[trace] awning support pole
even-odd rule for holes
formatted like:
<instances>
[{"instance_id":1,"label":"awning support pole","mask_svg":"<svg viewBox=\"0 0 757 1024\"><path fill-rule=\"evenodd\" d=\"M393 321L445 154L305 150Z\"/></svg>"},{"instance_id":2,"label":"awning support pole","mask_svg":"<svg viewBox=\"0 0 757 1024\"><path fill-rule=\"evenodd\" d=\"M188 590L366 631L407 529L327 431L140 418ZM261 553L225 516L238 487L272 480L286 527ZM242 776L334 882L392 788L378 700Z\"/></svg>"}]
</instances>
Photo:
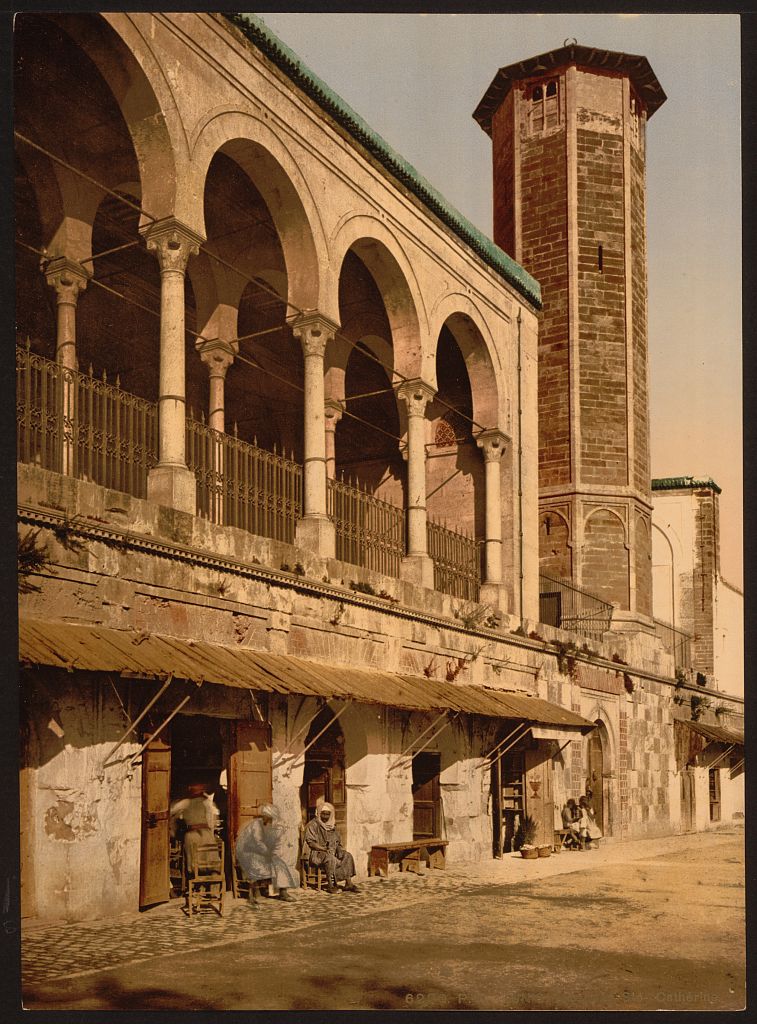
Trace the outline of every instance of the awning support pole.
<instances>
[{"instance_id":1,"label":"awning support pole","mask_svg":"<svg viewBox=\"0 0 757 1024\"><path fill-rule=\"evenodd\" d=\"M420 747L406 753L404 757L401 755L388 770L390 773L394 768L398 767L403 760L411 763L413 757L428 747L438 735L451 725L459 717L459 712L456 712L452 718L447 721Z\"/></svg>"},{"instance_id":2,"label":"awning support pole","mask_svg":"<svg viewBox=\"0 0 757 1024\"><path fill-rule=\"evenodd\" d=\"M713 769L725 759L725 757L729 756L734 749L736 744L730 744L725 751L721 752L721 753L712 764L708 766L709 769Z\"/></svg>"},{"instance_id":3,"label":"awning support pole","mask_svg":"<svg viewBox=\"0 0 757 1024\"><path fill-rule=\"evenodd\" d=\"M731 778L734 778L736 773L743 767L745 759L743 757L737 764L733 766L729 769L731 773Z\"/></svg>"},{"instance_id":4,"label":"awning support pole","mask_svg":"<svg viewBox=\"0 0 757 1024\"><path fill-rule=\"evenodd\" d=\"M297 739L307 731L309 727L321 711L323 706L330 706L328 701L323 705L318 707L295 736L292 737L284 751L280 754L276 762L272 764L272 769L276 768L286 759L291 755L291 748Z\"/></svg>"},{"instance_id":5,"label":"awning support pole","mask_svg":"<svg viewBox=\"0 0 757 1024\"><path fill-rule=\"evenodd\" d=\"M191 699L192 693L183 699L179 704L148 738L135 754L130 759L132 765L150 743L156 738L165 727L188 702Z\"/></svg>"},{"instance_id":6,"label":"awning support pole","mask_svg":"<svg viewBox=\"0 0 757 1024\"><path fill-rule=\"evenodd\" d=\"M350 698L345 704L319 732L310 743L305 746L302 751L297 754L286 770L286 774L289 775L300 757L304 755L331 726L347 709L351 705L352 701Z\"/></svg>"},{"instance_id":7,"label":"awning support pole","mask_svg":"<svg viewBox=\"0 0 757 1024\"><path fill-rule=\"evenodd\" d=\"M113 755L120 747L133 730L134 730L168 687L173 679L173 673L169 675L161 688L139 715L131 724L105 758L102 768L110 767L109 762Z\"/></svg>"},{"instance_id":8,"label":"awning support pole","mask_svg":"<svg viewBox=\"0 0 757 1024\"><path fill-rule=\"evenodd\" d=\"M501 740L482 758L482 763L476 767L481 767L486 763L487 763L494 753L515 734L519 730L523 728L524 722L520 722Z\"/></svg>"},{"instance_id":9,"label":"awning support pole","mask_svg":"<svg viewBox=\"0 0 757 1024\"><path fill-rule=\"evenodd\" d=\"M418 741L429 732L434 729L437 724L448 714L449 709L446 709L435 719L433 723L429 726L400 753L394 763L390 765L388 770L390 771L402 762L402 761Z\"/></svg>"},{"instance_id":10,"label":"awning support pole","mask_svg":"<svg viewBox=\"0 0 757 1024\"><path fill-rule=\"evenodd\" d=\"M493 758L485 763L482 767L491 767L496 761L500 761L507 752L520 741L528 730L530 723L524 723L525 727L523 732L515 738Z\"/></svg>"}]
</instances>

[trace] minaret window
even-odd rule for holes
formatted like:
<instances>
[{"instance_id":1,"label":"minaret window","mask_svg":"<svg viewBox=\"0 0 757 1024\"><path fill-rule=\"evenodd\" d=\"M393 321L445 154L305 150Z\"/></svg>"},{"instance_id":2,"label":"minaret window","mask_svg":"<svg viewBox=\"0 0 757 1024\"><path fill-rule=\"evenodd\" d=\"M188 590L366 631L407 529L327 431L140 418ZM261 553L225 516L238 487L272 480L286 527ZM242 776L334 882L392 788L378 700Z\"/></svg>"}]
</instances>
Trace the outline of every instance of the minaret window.
<instances>
[{"instance_id":1,"label":"minaret window","mask_svg":"<svg viewBox=\"0 0 757 1024\"><path fill-rule=\"evenodd\" d=\"M638 101L635 96L631 95L630 102L629 122L631 139L634 144L638 147L639 143L639 126L640 106Z\"/></svg>"},{"instance_id":2,"label":"minaret window","mask_svg":"<svg viewBox=\"0 0 757 1024\"><path fill-rule=\"evenodd\" d=\"M538 134L555 127L559 124L559 100L558 81L554 79L533 87L531 91L531 97L530 122L531 134Z\"/></svg>"}]
</instances>

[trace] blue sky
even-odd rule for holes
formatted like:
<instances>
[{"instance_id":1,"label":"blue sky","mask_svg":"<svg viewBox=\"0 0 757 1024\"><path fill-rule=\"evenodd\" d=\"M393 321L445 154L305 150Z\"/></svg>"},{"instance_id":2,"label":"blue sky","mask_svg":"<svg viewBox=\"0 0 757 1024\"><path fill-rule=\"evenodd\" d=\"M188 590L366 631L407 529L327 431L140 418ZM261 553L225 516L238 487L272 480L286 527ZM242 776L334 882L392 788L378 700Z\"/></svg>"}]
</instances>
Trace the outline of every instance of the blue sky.
<instances>
[{"instance_id":1,"label":"blue sky","mask_svg":"<svg viewBox=\"0 0 757 1024\"><path fill-rule=\"evenodd\" d=\"M647 56L668 98L649 123L647 137L647 194L652 475L709 475L721 486L722 572L736 585L742 582L740 54L737 15L429 14L262 14L264 22L475 225L491 235L491 143L471 115L498 68L563 45L563 40Z\"/></svg>"}]
</instances>

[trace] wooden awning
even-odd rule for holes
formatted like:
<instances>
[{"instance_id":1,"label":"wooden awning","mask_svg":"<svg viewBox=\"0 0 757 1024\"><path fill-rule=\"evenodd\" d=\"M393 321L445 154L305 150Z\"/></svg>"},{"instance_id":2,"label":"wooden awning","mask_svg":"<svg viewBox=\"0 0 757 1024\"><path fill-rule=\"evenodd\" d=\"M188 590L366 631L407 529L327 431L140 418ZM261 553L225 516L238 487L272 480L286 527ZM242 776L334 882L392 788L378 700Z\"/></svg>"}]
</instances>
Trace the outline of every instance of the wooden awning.
<instances>
[{"instance_id":1,"label":"wooden awning","mask_svg":"<svg viewBox=\"0 0 757 1024\"><path fill-rule=\"evenodd\" d=\"M676 719L674 726L677 770L696 764L702 766L715 765L716 759L721 760L732 753L738 753L743 759L744 753L744 735L722 727L689 720Z\"/></svg>"},{"instance_id":2,"label":"wooden awning","mask_svg":"<svg viewBox=\"0 0 757 1024\"><path fill-rule=\"evenodd\" d=\"M563 727L582 733L593 730L594 724L576 713L533 696L490 688L450 683L422 677L320 662L288 655L271 654L232 644L219 644L167 635L26 618L19 623L19 659L22 664L48 666L72 671L105 672L145 679L174 678L271 693L307 695L329 699L341 699L421 711L448 710L497 718L522 720Z\"/></svg>"}]
</instances>

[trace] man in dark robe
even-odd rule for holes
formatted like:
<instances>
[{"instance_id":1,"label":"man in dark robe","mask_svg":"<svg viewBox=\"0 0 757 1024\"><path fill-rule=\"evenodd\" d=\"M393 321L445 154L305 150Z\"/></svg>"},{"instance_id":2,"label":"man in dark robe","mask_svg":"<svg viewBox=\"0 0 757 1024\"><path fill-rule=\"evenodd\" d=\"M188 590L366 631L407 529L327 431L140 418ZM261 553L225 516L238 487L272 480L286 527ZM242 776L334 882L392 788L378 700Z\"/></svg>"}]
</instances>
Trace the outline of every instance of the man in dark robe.
<instances>
[{"instance_id":1,"label":"man in dark robe","mask_svg":"<svg viewBox=\"0 0 757 1024\"><path fill-rule=\"evenodd\" d=\"M359 892L352 880L356 873L353 856L342 847L340 837L335 825L335 809L331 803L323 803L305 829L303 854L311 865L323 866L326 870L328 882L327 891L332 894L338 892L337 881L344 881L343 892Z\"/></svg>"}]
</instances>

